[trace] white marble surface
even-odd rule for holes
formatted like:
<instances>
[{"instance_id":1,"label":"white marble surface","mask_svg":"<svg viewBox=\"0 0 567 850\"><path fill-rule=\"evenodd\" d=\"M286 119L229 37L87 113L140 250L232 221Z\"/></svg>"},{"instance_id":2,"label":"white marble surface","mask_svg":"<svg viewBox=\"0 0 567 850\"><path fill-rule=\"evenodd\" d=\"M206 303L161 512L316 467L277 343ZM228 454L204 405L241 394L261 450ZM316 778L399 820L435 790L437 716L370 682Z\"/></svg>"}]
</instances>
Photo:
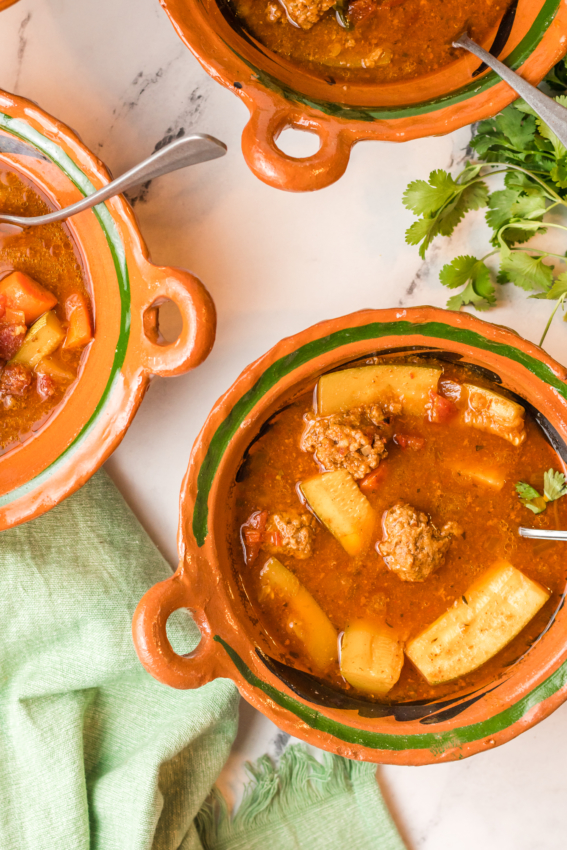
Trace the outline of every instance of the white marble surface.
<instances>
[{"instance_id":1,"label":"white marble surface","mask_svg":"<svg viewBox=\"0 0 567 850\"><path fill-rule=\"evenodd\" d=\"M450 243L436 242L425 263L404 242L404 231L412 219L400 201L407 181L461 161L470 134L467 128L447 137L417 141L403 145L366 143L355 148L347 174L338 184L313 195L289 195L264 186L249 173L240 154L240 135L247 113L236 97L213 82L180 42L156 0L22 0L0 15L0 87L31 98L74 128L115 174L149 154L167 135L197 130L215 134L229 145L229 154L222 160L163 178L136 200L135 209L155 262L189 267L205 281L216 301L219 317L217 344L207 363L188 377L154 382L129 433L107 466L119 487L166 557L175 565L178 493L192 443L211 405L249 362L281 338L314 322L360 308L445 303L447 294L438 283L439 264L465 246L470 250L486 239L482 215L466 220ZM564 847L563 810L567 796L567 706L543 723L504 747L459 763L420 768L382 767L379 779L402 832L412 850L554 850ZM240 733L223 782L237 797L243 760L283 746L282 732L244 704ZM511 326L536 342L545 323L548 307L509 287L504 300L487 318ZM565 359L567 327L558 320L548 337L547 348L554 356ZM310 140L301 137L292 142L299 153Z\"/></svg>"}]
</instances>

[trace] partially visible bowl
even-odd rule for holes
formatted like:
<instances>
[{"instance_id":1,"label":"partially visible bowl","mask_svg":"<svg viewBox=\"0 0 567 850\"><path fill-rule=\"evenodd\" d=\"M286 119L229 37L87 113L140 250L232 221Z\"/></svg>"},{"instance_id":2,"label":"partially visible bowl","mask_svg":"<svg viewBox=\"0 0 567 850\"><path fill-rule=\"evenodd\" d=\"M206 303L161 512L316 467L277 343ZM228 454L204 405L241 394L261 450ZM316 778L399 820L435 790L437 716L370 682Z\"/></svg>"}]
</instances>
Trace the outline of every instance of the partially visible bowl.
<instances>
[{"instance_id":1,"label":"partially visible bowl","mask_svg":"<svg viewBox=\"0 0 567 850\"><path fill-rule=\"evenodd\" d=\"M123 437L145 393L151 375L169 376L184 373L200 364L210 352L214 340L216 320L214 304L201 282L186 270L153 266L129 204L120 196L68 220L69 230L83 261L92 301L95 321L94 340L85 357L80 375L58 408L31 438L0 456L0 530L24 522L48 510L81 486L103 463ZM31 147L31 155L0 152L0 161L29 180L56 207L67 206L110 181L108 171L71 130L27 100L0 91L0 140L15 140ZM179 337L173 344L161 345L156 323L158 308L165 298L177 303L184 323Z\"/></svg>"},{"instance_id":2,"label":"partially visible bowl","mask_svg":"<svg viewBox=\"0 0 567 850\"><path fill-rule=\"evenodd\" d=\"M231 523L227 498L246 449L272 414L312 385L320 374L362 357L421 349L446 352L498 375L505 386L531 403L545 419L564 469L567 463L567 371L540 349L509 330L461 313L426 307L361 312L320 324L281 342L248 368L214 407L194 446L181 495L179 537L180 564L175 576L152 587L139 603L132 627L138 655L148 671L161 682L177 688L195 688L221 676L233 679L244 697L285 731L322 748L351 758L385 763L420 764L459 759L502 744L547 716L567 698L567 609L560 603L547 630L523 657L473 693L456 684L454 692L440 700L392 705L369 704L321 687L271 659L235 576L226 530ZM191 610L201 630L202 641L193 654L182 658L174 652L166 636L166 623L173 610L183 607Z\"/></svg>"},{"instance_id":3,"label":"partially visible bowl","mask_svg":"<svg viewBox=\"0 0 567 850\"><path fill-rule=\"evenodd\" d=\"M17 0L0 0L0 11L7 8L17 2L19 1Z\"/></svg>"},{"instance_id":4,"label":"partially visible bowl","mask_svg":"<svg viewBox=\"0 0 567 850\"><path fill-rule=\"evenodd\" d=\"M308 191L323 188L339 179L347 167L352 146L362 140L404 141L426 136L443 134L495 114L518 96L491 71L473 79L472 73L478 66L478 60L470 54L432 73L405 82L376 85L330 85L328 81L291 64L261 45L230 19L228 0L160 0L179 35L209 74L244 100L251 115L242 135L242 150L247 163L257 177L274 187L294 191ZM513 28L500 58L536 85L564 54L567 47L567 5L559 0L519 0ZM312 131L320 138L320 149L312 157L296 158L285 154L277 145L278 135L288 127Z\"/></svg>"}]
</instances>

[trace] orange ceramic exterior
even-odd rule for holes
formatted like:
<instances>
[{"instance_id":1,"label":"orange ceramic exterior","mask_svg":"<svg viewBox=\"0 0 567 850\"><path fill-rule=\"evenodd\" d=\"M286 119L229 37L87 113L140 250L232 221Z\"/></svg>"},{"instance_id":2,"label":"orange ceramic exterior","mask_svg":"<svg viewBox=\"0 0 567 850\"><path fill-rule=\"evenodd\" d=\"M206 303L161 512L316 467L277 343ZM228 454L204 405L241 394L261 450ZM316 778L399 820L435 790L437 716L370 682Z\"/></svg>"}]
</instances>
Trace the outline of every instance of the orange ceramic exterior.
<instances>
[{"instance_id":1,"label":"orange ceramic exterior","mask_svg":"<svg viewBox=\"0 0 567 850\"><path fill-rule=\"evenodd\" d=\"M246 370L215 406L195 444L181 494L179 537L180 566L174 576L150 589L138 606L133 623L134 642L143 665L156 679L175 688L195 688L217 677L232 677L244 698L289 733L329 751L360 760L406 764L421 764L458 759L503 743L547 716L567 697L567 608L560 609L550 629L522 660L499 676L498 687L488 686L485 694L456 717L423 726L418 720L399 721L392 718L363 718L355 711L321 707L297 696L259 660L256 647L264 647L241 599L227 545L225 530L230 521L226 497L247 446L270 415L311 384L322 373L366 354L412 346L433 347L456 353L501 375L504 385L522 395L544 414L562 437L567 438L567 371L540 349L509 330L463 314L429 307L361 312L322 323L281 342ZM198 491L207 472L203 462L219 426L234 416L245 394L257 391L257 381L278 363L289 361L305 345L322 339L325 345L332 336L348 328L349 336L368 326L387 329L375 338L349 342L303 362L266 390L259 401L242 413L223 452L208 495L209 523L203 546L197 544L193 521ZM196 651L185 658L175 654L164 631L169 614L181 607L191 609L203 637ZM535 375L526 364L527 359L559 386L559 392ZM226 651L227 644L244 664L239 669ZM463 340L479 339L479 347ZM403 339L396 332L404 324Z\"/></svg>"},{"instance_id":2,"label":"orange ceramic exterior","mask_svg":"<svg viewBox=\"0 0 567 850\"><path fill-rule=\"evenodd\" d=\"M443 134L495 114L515 99L516 94L502 82L465 100L443 108L420 110L420 114L403 117L377 119L347 118L326 112L319 104L332 102L352 108L403 107L441 99L474 81L471 74L480 63L470 54L437 72L406 82L376 85L330 85L324 80L298 68L250 39L243 38L226 20L215 0L160 0L180 36L210 75L243 99L250 112L250 119L243 132L242 147L245 159L255 175L271 186L292 191L308 191L322 188L338 180L346 169L353 144L365 140L404 141L425 136ZM521 69L521 75L536 84L564 54L567 47L567 1L561 0L553 21ZM311 131L320 137L320 149L315 155L301 159L285 155L275 144L279 134L288 126ZM530 29L542 7L544 0L520 0L512 32L502 57L508 56Z\"/></svg>"},{"instance_id":3,"label":"orange ceramic exterior","mask_svg":"<svg viewBox=\"0 0 567 850\"><path fill-rule=\"evenodd\" d=\"M0 11L7 8L17 2L19 0L0 0Z\"/></svg>"},{"instance_id":4,"label":"orange ceramic exterior","mask_svg":"<svg viewBox=\"0 0 567 850\"><path fill-rule=\"evenodd\" d=\"M166 376L184 373L204 361L214 343L216 316L213 302L201 282L187 271L152 265L129 204L120 196L105 202L109 225L124 253L124 264L129 282L129 311L122 307L115 262L108 241L92 209L79 214L67 222L82 255L91 289L95 319L95 338L85 358L80 377L60 407L31 439L0 457L0 531L44 513L82 485L98 469L122 439L154 374ZM107 170L71 130L25 99L0 92L0 113L18 130L40 133L46 145L55 144L61 158L67 156L98 189L111 179ZM63 169L43 158L0 152L0 159L33 181L59 207L66 206L84 197ZM180 338L171 345L159 345L155 331L156 304L166 297L176 302L184 319ZM108 386L119 345L124 345L123 363Z\"/></svg>"}]
</instances>

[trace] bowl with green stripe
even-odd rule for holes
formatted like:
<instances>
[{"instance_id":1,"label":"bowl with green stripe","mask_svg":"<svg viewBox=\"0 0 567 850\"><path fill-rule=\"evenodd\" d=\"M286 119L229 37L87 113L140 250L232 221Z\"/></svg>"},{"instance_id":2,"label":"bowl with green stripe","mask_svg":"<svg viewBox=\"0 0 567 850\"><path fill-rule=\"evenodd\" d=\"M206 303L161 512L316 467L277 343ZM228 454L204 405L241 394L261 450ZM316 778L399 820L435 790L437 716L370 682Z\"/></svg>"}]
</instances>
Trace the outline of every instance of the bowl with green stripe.
<instances>
[{"instance_id":1,"label":"bowl with green stripe","mask_svg":"<svg viewBox=\"0 0 567 850\"><path fill-rule=\"evenodd\" d=\"M369 356L377 358L405 352L429 352L484 369L532 407L565 472L567 468L567 370L538 348L510 330L461 313L429 307L406 309L368 310L320 323L279 343L245 371L213 408L193 448L181 494L179 540L180 563L175 575L151 588L138 605L132 626L137 653L147 670L160 681L175 688L195 688L218 677L233 678L244 698L289 733L329 751L360 760L414 765L459 759L504 743L552 712L567 697L567 617L562 598L545 630L524 655L490 681L472 691L455 684L455 692L436 700L388 704L354 698L277 659L245 594L231 547L231 495L238 471L247 450L271 416L314 385L319 375ZM178 608L190 609L201 631L201 642L192 654L179 657L168 642L166 627L169 616Z\"/></svg>"},{"instance_id":2,"label":"bowl with green stripe","mask_svg":"<svg viewBox=\"0 0 567 850\"><path fill-rule=\"evenodd\" d=\"M40 515L78 488L96 471L122 439L144 395L152 375L174 376L195 367L208 355L214 341L216 316L213 302L201 282L187 271L152 264L132 211L123 197L119 196L71 218L65 224L83 271L94 312L94 337L83 358L78 378L70 387L63 401L30 437L0 456L0 531ZM67 206L110 182L108 171L71 130L31 102L0 91L0 159L3 165L25 180L54 209ZM182 316L182 330L177 340L165 345L159 333L159 307L167 299L177 304Z\"/></svg>"},{"instance_id":3,"label":"bowl with green stripe","mask_svg":"<svg viewBox=\"0 0 567 850\"><path fill-rule=\"evenodd\" d=\"M469 53L441 69L407 81L377 84L336 84L332 78L306 70L265 48L237 23L229 0L160 0L178 34L211 76L243 100L251 115L242 135L243 154L254 174L269 185L291 191L308 191L323 188L340 178L346 170L353 144L364 140L405 141L426 136L444 134L497 113L516 97L515 93L490 70L475 76L479 61ZM567 31L567 7L559 0L518 0L514 19L504 47L499 50L500 59L536 85L565 53ZM310 157L298 158L285 154L277 145L278 136L288 127L313 132L319 137L320 149ZM485 47L491 48L493 33Z\"/></svg>"}]
</instances>

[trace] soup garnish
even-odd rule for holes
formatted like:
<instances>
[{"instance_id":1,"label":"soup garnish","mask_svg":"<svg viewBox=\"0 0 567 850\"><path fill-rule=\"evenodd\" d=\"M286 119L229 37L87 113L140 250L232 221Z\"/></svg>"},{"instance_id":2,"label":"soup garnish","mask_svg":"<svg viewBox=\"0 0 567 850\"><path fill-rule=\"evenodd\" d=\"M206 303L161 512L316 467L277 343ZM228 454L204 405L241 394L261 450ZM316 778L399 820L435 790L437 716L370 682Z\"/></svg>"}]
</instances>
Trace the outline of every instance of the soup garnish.
<instances>
[{"instance_id":1,"label":"soup garnish","mask_svg":"<svg viewBox=\"0 0 567 850\"><path fill-rule=\"evenodd\" d=\"M432 698L489 681L524 653L543 630L565 587L565 567L560 544L519 538L517 527L528 519L541 527L563 527L567 519L567 488L557 455L523 405L473 367L414 356L364 364L322 375L313 393L306 394L275 415L250 447L233 489L235 521L231 533L231 547L238 578L265 647L282 662L306 671L346 691L392 702ZM536 516L525 509L540 498L550 509Z\"/></svg>"},{"instance_id":2,"label":"soup garnish","mask_svg":"<svg viewBox=\"0 0 567 850\"><path fill-rule=\"evenodd\" d=\"M4 450L25 439L39 427L60 403L77 377L85 348L93 338L91 311L82 269L66 227L62 223L19 229L0 227L0 449ZM0 166L0 206L4 212L21 215L39 215L49 211L48 204L19 176Z\"/></svg>"}]
</instances>

